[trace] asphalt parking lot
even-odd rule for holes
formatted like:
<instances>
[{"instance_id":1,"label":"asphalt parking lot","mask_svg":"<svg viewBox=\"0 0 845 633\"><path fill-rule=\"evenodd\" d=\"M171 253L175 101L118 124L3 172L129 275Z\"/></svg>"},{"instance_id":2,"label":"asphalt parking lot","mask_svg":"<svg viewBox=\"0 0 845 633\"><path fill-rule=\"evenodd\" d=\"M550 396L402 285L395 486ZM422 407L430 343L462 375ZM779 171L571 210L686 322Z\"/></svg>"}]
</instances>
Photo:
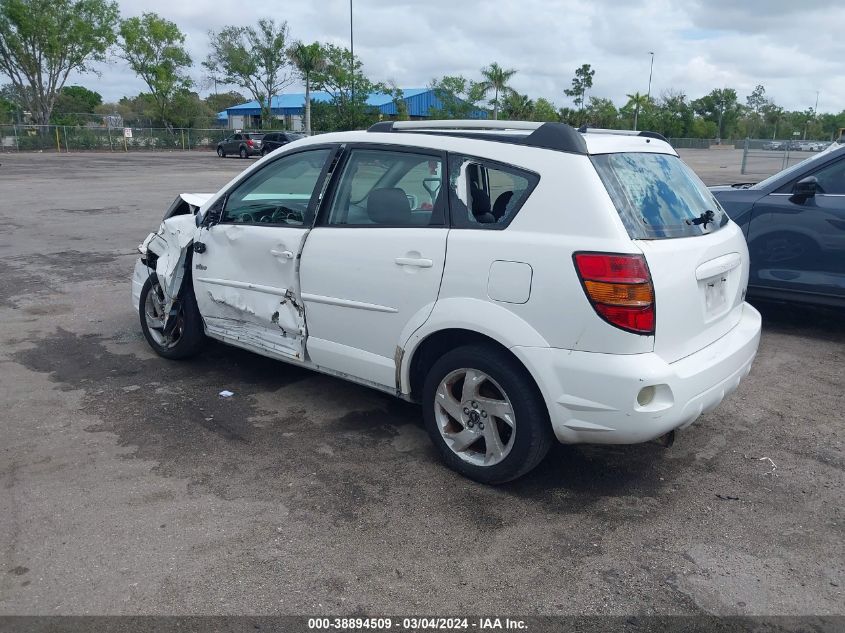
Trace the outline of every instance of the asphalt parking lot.
<instances>
[{"instance_id":1,"label":"asphalt parking lot","mask_svg":"<svg viewBox=\"0 0 845 633\"><path fill-rule=\"evenodd\" d=\"M144 341L129 299L129 281L138 243L156 224L179 191L215 191L246 166L238 159L218 160L212 153L106 154L0 154L0 571L0 614L546 614L840 614L845 612L845 519L843 515L845 402L845 324L837 314L761 304L765 324L760 352L750 375L725 403L678 436L675 446L556 447L540 468L516 483L496 488L471 483L441 466L422 428L419 410L383 394L216 344L191 362L168 362L154 355ZM738 179L738 153L730 149L682 153L709 184ZM235 392L229 400L217 396L223 388Z\"/></svg>"}]
</instances>

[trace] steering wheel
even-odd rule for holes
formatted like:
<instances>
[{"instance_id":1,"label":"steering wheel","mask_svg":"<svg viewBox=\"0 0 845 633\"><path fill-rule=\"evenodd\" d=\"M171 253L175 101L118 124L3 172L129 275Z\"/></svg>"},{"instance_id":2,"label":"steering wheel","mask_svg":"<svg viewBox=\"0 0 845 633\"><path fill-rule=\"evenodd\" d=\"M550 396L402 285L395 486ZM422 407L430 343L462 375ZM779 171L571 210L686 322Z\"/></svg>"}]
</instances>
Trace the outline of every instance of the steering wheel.
<instances>
[{"instance_id":1,"label":"steering wheel","mask_svg":"<svg viewBox=\"0 0 845 633\"><path fill-rule=\"evenodd\" d=\"M295 221L302 222L303 218L299 213L283 205L280 205L275 208L270 216L270 221L276 223Z\"/></svg>"},{"instance_id":2,"label":"steering wheel","mask_svg":"<svg viewBox=\"0 0 845 633\"><path fill-rule=\"evenodd\" d=\"M247 212L240 214L240 222L243 223L254 223L255 221L254 217L251 213Z\"/></svg>"}]
</instances>

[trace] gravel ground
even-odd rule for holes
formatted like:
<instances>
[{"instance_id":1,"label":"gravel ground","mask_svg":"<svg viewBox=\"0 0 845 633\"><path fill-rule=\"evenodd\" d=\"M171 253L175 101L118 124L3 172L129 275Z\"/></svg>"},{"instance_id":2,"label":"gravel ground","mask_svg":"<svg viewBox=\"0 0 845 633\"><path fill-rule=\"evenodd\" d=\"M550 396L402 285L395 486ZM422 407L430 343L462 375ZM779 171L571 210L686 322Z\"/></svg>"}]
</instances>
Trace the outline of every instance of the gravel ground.
<instances>
[{"instance_id":1,"label":"gravel ground","mask_svg":"<svg viewBox=\"0 0 845 633\"><path fill-rule=\"evenodd\" d=\"M130 304L128 281L137 246L179 191L215 191L246 164L205 154L0 154L0 403L0 614L362 614L433 613L608 614L842 614L844 573L843 458L845 329L840 314L760 304L765 329L757 362L737 393L678 437L674 447L556 447L539 469L517 483L495 488L473 484L441 466L422 428L419 409L376 392L213 343L195 360L170 363L150 353ZM739 179L737 151L684 151L684 156L709 184ZM217 397L222 388L236 393L230 400Z\"/></svg>"}]
</instances>

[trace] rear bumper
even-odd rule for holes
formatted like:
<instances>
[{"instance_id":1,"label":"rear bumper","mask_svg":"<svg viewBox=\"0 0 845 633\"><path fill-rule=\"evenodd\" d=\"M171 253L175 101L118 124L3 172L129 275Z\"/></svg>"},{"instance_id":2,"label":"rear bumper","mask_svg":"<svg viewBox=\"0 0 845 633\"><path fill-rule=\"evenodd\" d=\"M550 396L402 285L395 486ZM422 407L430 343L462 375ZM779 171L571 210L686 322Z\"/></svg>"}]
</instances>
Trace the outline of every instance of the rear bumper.
<instances>
[{"instance_id":1,"label":"rear bumper","mask_svg":"<svg viewBox=\"0 0 845 633\"><path fill-rule=\"evenodd\" d=\"M750 305L744 304L740 322L726 334L706 347L674 363L667 363L656 354L614 355L546 348L516 347L511 349L525 364L534 376L545 399L556 436L562 443L591 443L628 444L648 441L675 429L686 427L704 413L711 411L729 394L737 388L741 379L749 372L759 344L761 328L761 315ZM653 399L645 405L638 404L637 396L647 386L655 386Z\"/></svg>"}]
</instances>

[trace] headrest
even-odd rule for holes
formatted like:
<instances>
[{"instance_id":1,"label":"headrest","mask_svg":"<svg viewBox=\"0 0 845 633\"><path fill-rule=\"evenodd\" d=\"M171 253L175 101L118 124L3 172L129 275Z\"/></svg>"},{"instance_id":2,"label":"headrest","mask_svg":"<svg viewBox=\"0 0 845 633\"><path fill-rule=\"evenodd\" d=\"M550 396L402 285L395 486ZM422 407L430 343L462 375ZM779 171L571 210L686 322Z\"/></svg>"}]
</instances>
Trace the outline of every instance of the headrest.
<instances>
[{"instance_id":1,"label":"headrest","mask_svg":"<svg viewBox=\"0 0 845 633\"><path fill-rule=\"evenodd\" d=\"M470 192L472 203L472 214L477 217L491 212L491 203L488 195L474 183L470 183Z\"/></svg>"},{"instance_id":2,"label":"headrest","mask_svg":"<svg viewBox=\"0 0 845 633\"><path fill-rule=\"evenodd\" d=\"M368 196L367 211L369 217L375 224L390 225L411 225L411 210L410 203L404 191L400 188L382 188L373 190Z\"/></svg>"}]
</instances>

